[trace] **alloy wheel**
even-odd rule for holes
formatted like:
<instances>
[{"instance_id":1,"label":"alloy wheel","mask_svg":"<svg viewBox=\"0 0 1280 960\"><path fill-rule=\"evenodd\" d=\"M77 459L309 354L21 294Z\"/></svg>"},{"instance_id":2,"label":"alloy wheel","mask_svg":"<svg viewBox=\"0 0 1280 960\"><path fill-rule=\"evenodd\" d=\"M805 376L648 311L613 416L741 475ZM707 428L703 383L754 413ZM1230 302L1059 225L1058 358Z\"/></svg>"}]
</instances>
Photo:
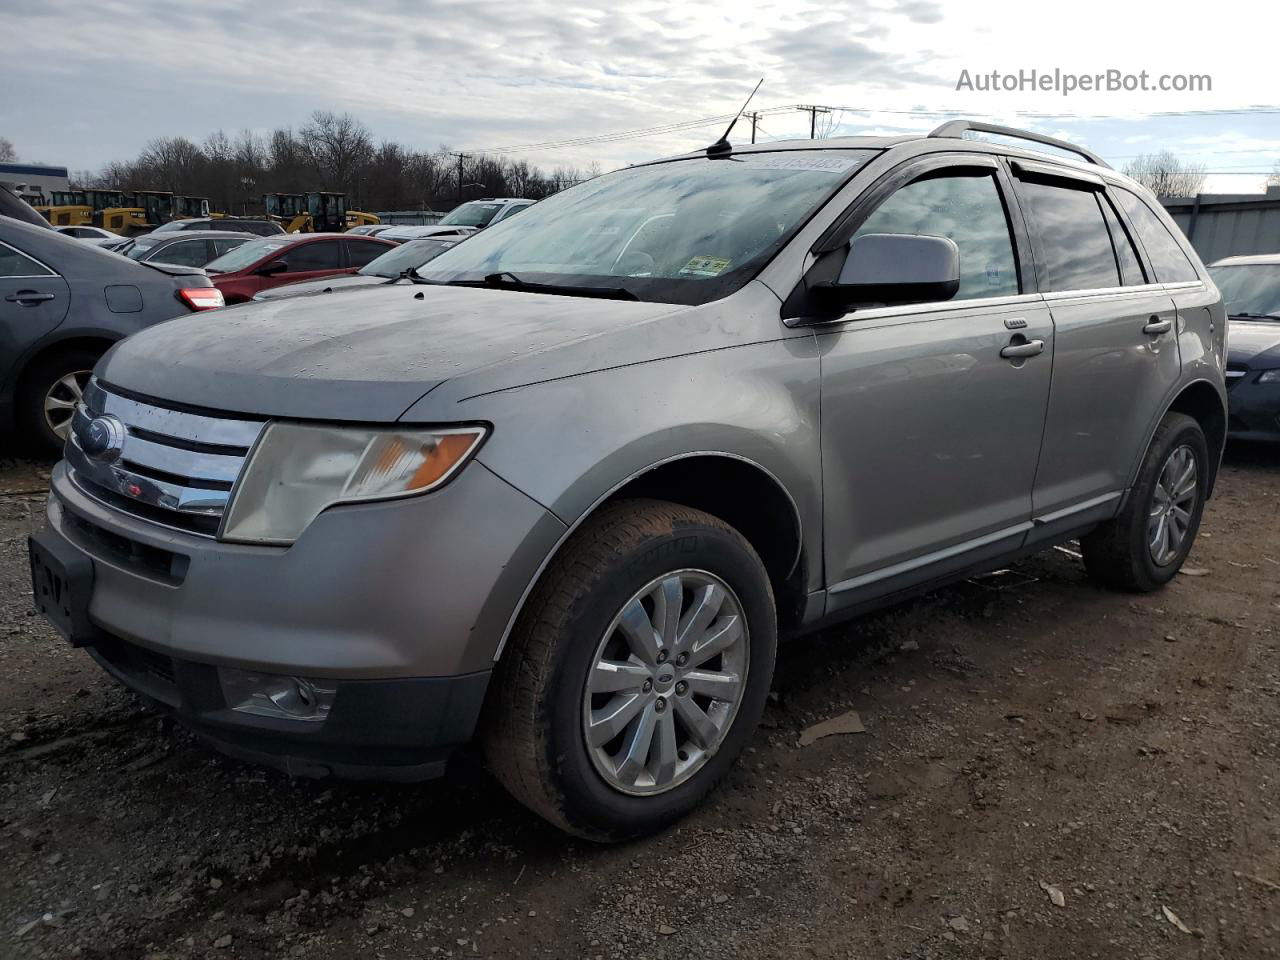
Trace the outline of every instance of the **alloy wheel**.
<instances>
[{"instance_id":1,"label":"alloy wheel","mask_svg":"<svg viewBox=\"0 0 1280 960\"><path fill-rule=\"evenodd\" d=\"M49 429L61 440L65 440L69 434L75 407L83 401L83 394L92 374L92 370L80 370L67 373L54 381L46 392L43 403L44 416Z\"/></svg>"},{"instance_id":2,"label":"alloy wheel","mask_svg":"<svg viewBox=\"0 0 1280 960\"><path fill-rule=\"evenodd\" d=\"M1192 449L1184 444L1174 449L1169 455L1157 479L1149 512L1148 529L1148 543L1151 557L1156 566L1166 566L1178 556L1189 531L1199 491L1197 461Z\"/></svg>"},{"instance_id":3,"label":"alloy wheel","mask_svg":"<svg viewBox=\"0 0 1280 960\"><path fill-rule=\"evenodd\" d=\"M612 788L631 795L659 795L687 781L717 752L732 726L746 683L749 660L749 636L741 603L726 582L704 570L681 570L658 576L631 597L613 619L597 647L585 687L582 717L583 734L594 768Z\"/></svg>"}]
</instances>

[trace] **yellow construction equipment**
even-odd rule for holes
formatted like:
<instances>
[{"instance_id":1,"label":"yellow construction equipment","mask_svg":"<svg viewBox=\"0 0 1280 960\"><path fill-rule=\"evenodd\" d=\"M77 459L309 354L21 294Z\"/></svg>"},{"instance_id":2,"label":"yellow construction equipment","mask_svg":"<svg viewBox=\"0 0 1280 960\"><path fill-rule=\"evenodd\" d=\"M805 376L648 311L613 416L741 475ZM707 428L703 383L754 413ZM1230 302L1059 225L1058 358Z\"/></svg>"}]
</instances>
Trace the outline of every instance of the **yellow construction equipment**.
<instances>
[{"instance_id":1,"label":"yellow construction equipment","mask_svg":"<svg viewBox=\"0 0 1280 960\"><path fill-rule=\"evenodd\" d=\"M166 191L136 191L122 195L120 206L93 210L93 225L125 236L129 236L148 231L172 219L173 193Z\"/></svg>"},{"instance_id":2,"label":"yellow construction equipment","mask_svg":"<svg viewBox=\"0 0 1280 960\"><path fill-rule=\"evenodd\" d=\"M263 198L268 217L281 225L287 233L312 232L341 232L353 226L380 223L379 218L374 214L347 210L345 194L334 192L312 192L307 194L266 194Z\"/></svg>"},{"instance_id":3,"label":"yellow construction equipment","mask_svg":"<svg viewBox=\"0 0 1280 960\"><path fill-rule=\"evenodd\" d=\"M36 206L36 210L55 226L72 226L87 225L91 223L93 208L87 197L88 190L70 190L68 191L52 191L48 203Z\"/></svg>"}]
</instances>

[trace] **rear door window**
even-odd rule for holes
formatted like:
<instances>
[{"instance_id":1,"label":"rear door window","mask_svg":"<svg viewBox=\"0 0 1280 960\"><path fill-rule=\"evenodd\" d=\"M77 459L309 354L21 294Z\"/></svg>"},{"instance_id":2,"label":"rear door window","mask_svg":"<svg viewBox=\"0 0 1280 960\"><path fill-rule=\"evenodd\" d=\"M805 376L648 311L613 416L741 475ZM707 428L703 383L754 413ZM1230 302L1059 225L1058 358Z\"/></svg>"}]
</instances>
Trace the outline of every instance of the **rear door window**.
<instances>
[{"instance_id":1,"label":"rear door window","mask_svg":"<svg viewBox=\"0 0 1280 960\"><path fill-rule=\"evenodd\" d=\"M1038 251L1042 291L1050 292L1120 287L1120 274L1110 235L1096 193L1092 190L1031 181L1019 181L1018 190L1030 212Z\"/></svg>"},{"instance_id":2,"label":"rear door window","mask_svg":"<svg viewBox=\"0 0 1280 960\"><path fill-rule=\"evenodd\" d=\"M350 237L346 242L349 260L348 265L357 268L362 267L389 250L385 245Z\"/></svg>"},{"instance_id":3,"label":"rear door window","mask_svg":"<svg viewBox=\"0 0 1280 960\"><path fill-rule=\"evenodd\" d=\"M949 237L958 245L960 257L960 286L954 300L1014 295L1020 292L1012 237L1004 206L993 175L968 175L946 172L904 185L877 207L855 233L855 237L870 234L907 234Z\"/></svg>"},{"instance_id":4,"label":"rear door window","mask_svg":"<svg viewBox=\"0 0 1280 960\"><path fill-rule=\"evenodd\" d=\"M1115 195L1125 213L1132 223L1154 269L1156 281L1163 283L1194 281L1200 279L1194 266L1168 228L1140 197L1127 190L1117 189Z\"/></svg>"},{"instance_id":5,"label":"rear door window","mask_svg":"<svg viewBox=\"0 0 1280 960\"><path fill-rule=\"evenodd\" d=\"M286 262L289 272L298 272L324 270L338 270L342 268L340 243L337 239L308 243L291 250L281 258Z\"/></svg>"},{"instance_id":6,"label":"rear door window","mask_svg":"<svg viewBox=\"0 0 1280 960\"><path fill-rule=\"evenodd\" d=\"M185 266L201 267L211 260L208 250L206 239L191 239L176 242L168 245L159 250L149 258L157 261Z\"/></svg>"}]
</instances>

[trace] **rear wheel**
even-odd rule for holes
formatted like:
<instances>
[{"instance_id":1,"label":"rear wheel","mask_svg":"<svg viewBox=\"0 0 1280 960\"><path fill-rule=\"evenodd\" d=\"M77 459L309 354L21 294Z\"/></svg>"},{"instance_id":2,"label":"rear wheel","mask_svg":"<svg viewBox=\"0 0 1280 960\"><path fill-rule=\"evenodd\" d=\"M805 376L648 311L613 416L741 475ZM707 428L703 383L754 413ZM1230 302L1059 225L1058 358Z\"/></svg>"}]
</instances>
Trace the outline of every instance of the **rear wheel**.
<instances>
[{"instance_id":1,"label":"rear wheel","mask_svg":"<svg viewBox=\"0 0 1280 960\"><path fill-rule=\"evenodd\" d=\"M38 453L54 457L60 454L69 433L75 408L82 400L94 366L101 355L101 351L81 348L49 356L37 362L24 374L18 398L17 423L20 438Z\"/></svg>"},{"instance_id":2,"label":"rear wheel","mask_svg":"<svg viewBox=\"0 0 1280 960\"><path fill-rule=\"evenodd\" d=\"M1194 419L1181 413L1168 413L1157 429L1122 513L1080 540L1086 568L1093 578L1111 587L1145 593L1158 588L1173 578L1189 553L1199 526L1205 500L1209 470L1208 448L1202 429Z\"/></svg>"},{"instance_id":3,"label":"rear wheel","mask_svg":"<svg viewBox=\"0 0 1280 960\"><path fill-rule=\"evenodd\" d=\"M561 551L530 598L497 670L486 715L483 741L491 769L517 799L561 829L594 840L613 841L656 831L692 810L732 765L759 721L771 680L776 643L776 618L769 580L759 558L741 535L716 518L691 508L655 501L623 501L588 521Z\"/></svg>"}]
</instances>

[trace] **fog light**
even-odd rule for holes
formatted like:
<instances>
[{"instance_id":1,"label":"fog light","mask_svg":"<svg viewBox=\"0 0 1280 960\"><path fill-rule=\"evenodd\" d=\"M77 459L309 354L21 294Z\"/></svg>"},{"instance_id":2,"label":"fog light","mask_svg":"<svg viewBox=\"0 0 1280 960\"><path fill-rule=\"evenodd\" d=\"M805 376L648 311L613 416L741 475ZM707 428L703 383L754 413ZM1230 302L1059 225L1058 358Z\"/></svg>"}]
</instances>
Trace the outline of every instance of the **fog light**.
<instances>
[{"instance_id":1,"label":"fog light","mask_svg":"<svg viewBox=\"0 0 1280 960\"><path fill-rule=\"evenodd\" d=\"M220 683L225 701L232 710L243 713L274 718L316 722L326 720L336 693L336 686L330 682L298 677L255 673L219 667Z\"/></svg>"}]
</instances>

